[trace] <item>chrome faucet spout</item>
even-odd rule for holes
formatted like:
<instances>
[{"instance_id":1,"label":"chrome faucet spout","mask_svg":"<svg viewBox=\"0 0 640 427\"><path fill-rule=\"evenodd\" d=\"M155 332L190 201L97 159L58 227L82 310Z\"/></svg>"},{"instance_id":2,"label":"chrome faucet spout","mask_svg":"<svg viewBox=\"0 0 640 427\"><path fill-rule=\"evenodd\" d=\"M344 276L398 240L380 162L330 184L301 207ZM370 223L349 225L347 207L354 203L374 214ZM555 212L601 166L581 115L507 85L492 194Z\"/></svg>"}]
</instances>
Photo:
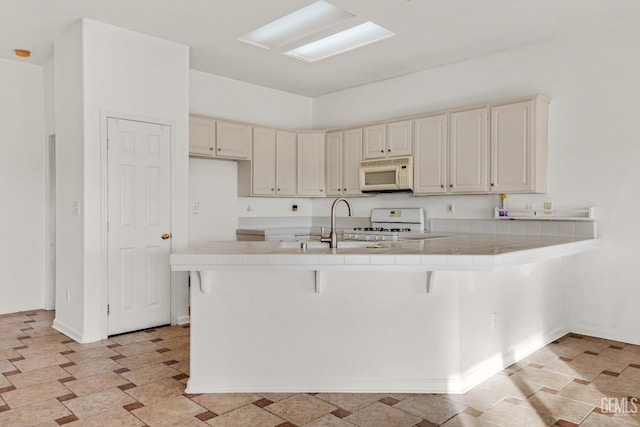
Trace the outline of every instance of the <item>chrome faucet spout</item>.
<instances>
[{"instance_id":1,"label":"chrome faucet spout","mask_svg":"<svg viewBox=\"0 0 640 427\"><path fill-rule=\"evenodd\" d=\"M343 202L347 205L348 211L348 215L352 217L352 207L349 201L345 197L341 197L334 200L331 207L331 228L328 241L331 248L337 248L338 244L336 228L336 208L339 203Z\"/></svg>"}]
</instances>

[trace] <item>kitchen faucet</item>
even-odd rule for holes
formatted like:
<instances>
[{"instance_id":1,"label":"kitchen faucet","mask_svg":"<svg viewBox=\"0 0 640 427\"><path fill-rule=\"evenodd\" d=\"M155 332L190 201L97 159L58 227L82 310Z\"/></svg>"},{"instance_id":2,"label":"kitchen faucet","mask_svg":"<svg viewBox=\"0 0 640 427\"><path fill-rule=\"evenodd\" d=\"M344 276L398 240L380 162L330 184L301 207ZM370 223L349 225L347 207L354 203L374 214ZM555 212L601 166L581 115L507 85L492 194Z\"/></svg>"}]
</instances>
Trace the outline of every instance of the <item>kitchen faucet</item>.
<instances>
[{"instance_id":1,"label":"kitchen faucet","mask_svg":"<svg viewBox=\"0 0 640 427\"><path fill-rule=\"evenodd\" d=\"M335 199L331 207L331 228L330 233L328 239L320 237L322 242L328 242L331 248L337 248L338 246L336 228L336 207L339 202L343 202L347 205L348 209L348 215L352 217L352 208L349 201L343 197Z\"/></svg>"}]
</instances>

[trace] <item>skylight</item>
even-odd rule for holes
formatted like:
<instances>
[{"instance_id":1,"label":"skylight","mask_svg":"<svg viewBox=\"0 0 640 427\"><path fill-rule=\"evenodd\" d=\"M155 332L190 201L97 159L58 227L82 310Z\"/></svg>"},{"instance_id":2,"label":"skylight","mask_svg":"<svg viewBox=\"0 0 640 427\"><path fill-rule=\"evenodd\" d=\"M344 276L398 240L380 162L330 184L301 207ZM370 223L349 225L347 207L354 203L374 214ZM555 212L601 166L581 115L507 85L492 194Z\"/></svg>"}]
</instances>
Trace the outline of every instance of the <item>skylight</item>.
<instances>
[{"instance_id":1,"label":"skylight","mask_svg":"<svg viewBox=\"0 0 640 427\"><path fill-rule=\"evenodd\" d=\"M338 23L354 16L350 13L334 6L324 0L320 0L305 7L273 21L238 38L238 40L267 49L272 49L284 45L332 26Z\"/></svg>"},{"instance_id":2,"label":"skylight","mask_svg":"<svg viewBox=\"0 0 640 427\"><path fill-rule=\"evenodd\" d=\"M303 61L310 62L315 62L336 55L386 39L396 34L374 23L369 21L351 28L288 51L284 54Z\"/></svg>"}]
</instances>

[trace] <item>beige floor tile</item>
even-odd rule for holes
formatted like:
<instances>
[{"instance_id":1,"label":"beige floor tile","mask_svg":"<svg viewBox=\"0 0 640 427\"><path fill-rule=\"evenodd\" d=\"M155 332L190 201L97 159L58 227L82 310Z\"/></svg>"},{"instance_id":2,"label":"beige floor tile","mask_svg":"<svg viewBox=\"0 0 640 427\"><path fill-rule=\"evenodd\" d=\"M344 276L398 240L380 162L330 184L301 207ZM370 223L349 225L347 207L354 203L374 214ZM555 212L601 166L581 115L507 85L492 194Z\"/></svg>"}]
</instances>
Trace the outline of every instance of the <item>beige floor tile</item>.
<instances>
[{"instance_id":1,"label":"beige floor tile","mask_svg":"<svg viewBox=\"0 0 640 427\"><path fill-rule=\"evenodd\" d=\"M345 421L331 414L328 414L316 420L304 425L304 427L353 427L353 424Z\"/></svg>"},{"instance_id":2,"label":"beige floor tile","mask_svg":"<svg viewBox=\"0 0 640 427\"><path fill-rule=\"evenodd\" d=\"M269 412L250 404L251 405L244 406L223 414L217 417L207 420L208 424L215 427L273 427L283 423L285 420Z\"/></svg>"},{"instance_id":3,"label":"beige floor tile","mask_svg":"<svg viewBox=\"0 0 640 427\"><path fill-rule=\"evenodd\" d=\"M0 350L9 349L17 347L21 347L23 344L21 341L14 338L6 338L4 339L0 339Z\"/></svg>"},{"instance_id":4,"label":"beige floor tile","mask_svg":"<svg viewBox=\"0 0 640 427\"><path fill-rule=\"evenodd\" d=\"M636 426L637 424L630 420L625 417L612 417L604 415L597 413L592 413L586 418L580 426L583 427L610 427L614 426L625 427Z\"/></svg>"},{"instance_id":5,"label":"beige floor tile","mask_svg":"<svg viewBox=\"0 0 640 427\"><path fill-rule=\"evenodd\" d=\"M616 372L620 372L626 368L630 363L640 364L640 354L622 350L618 350L609 348L599 353L597 357L601 364L606 367L606 369Z\"/></svg>"},{"instance_id":6,"label":"beige floor tile","mask_svg":"<svg viewBox=\"0 0 640 427\"><path fill-rule=\"evenodd\" d=\"M0 375L0 388L3 388L12 386L12 384L4 375Z\"/></svg>"},{"instance_id":7,"label":"beige floor tile","mask_svg":"<svg viewBox=\"0 0 640 427\"><path fill-rule=\"evenodd\" d=\"M378 402L371 405L359 411L344 418L344 420L361 427L387 427L391 426L398 427L410 427L422 421L422 419L413 415L382 403Z\"/></svg>"},{"instance_id":8,"label":"beige floor tile","mask_svg":"<svg viewBox=\"0 0 640 427\"><path fill-rule=\"evenodd\" d=\"M0 349L0 360L12 359L18 357L22 356L20 353L12 348L8 348L4 349Z\"/></svg>"},{"instance_id":9,"label":"beige floor tile","mask_svg":"<svg viewBox=\"0 0 640 427\"><path fill-rule=\"evenodd\" d=\"M94 415L65 425L69 427L114 427L112 426L129 427L141 426L145 423L137 418L128 411L121 407L119 407L114 409L102 412Z\"/></svg>"},{"instance_id":10,"label":"beige floor tile","mask_svg":"<svg viewBox=\"0 0 640 427\"><path fill-rule=\"evenodd\" d=\"M122 376L126 378L131 382L139 386L151 383L158 380L174 376L180 374L180 371L162 363L158 363L152 365L123 373Z\"/></svg>"},{"instance_id":11,"label":"beige floor tile","mask_svg":"<svg viewBox=\"0 0 640 427\"><path fill-rule=\"evenodd\" d=\"M627 344L623 349L623 351L627 351L632 352L638 354L640 354L640 345Z\"/></svg>"},{"instance_id":12,"label":"beige floor tile","mask_svg":"<svg viewBox=\"0 0 640 427\"><path fill-rule=\"evenodd\" d=\"M579 425L591 412L594 408L594 406L542 391L540 391L531 396L525 403L537 411L546 413L557 419L562 419Z\"/></svg>"},{"instance_id":13,"label":"beige floor tile","mask_svg":"<svg viewBox=\"0 0 640 427\"><path fill-rule=\"evenodd\" d=\"M263 393L262 396L267 399L271 400L273 402L277 402L295 395L297 393Z\"/></svg>"},{"instance_id":14,"label":"beige floor tile","mask_svg":"<svg viewBox=\"0 0 640 427\"><path fill-rule=\"evenodd\" d=\"M553 344L548 345L549 350L550 350L557 355L570 358L574 358L585 351L590 351L599 352L609 347L608 345L602 343L569 337L563 340L558 344Z\"/></svg>"},{"instance_id":15,"label":"beige floor tile","mask_svg":"<svg viewBox=\"0 0 640 427\"><path fill-rule=\"evenodd\" d=\"M110 338L110 340L121 345L131 344L131 343L140 341L151 340L155 338L152 334L144 331L139 331L141 332L137 332L115 336Z\"/></svg>"},{"instance_id":16,"label":"beige floor tile","mask_svg":"<svg viewBox=\"0 0 640 427\"><path fill-rule=\"evenodd\" d=\"M592 384L585 385L576 382L572 382L559 391L558 395L577 401L585 403L596 407L600 407L602 399L613 398L617 399L627 397L624 395L601 389Z\"/></svg>"},{"instance_id":17,"label":"beige floor tile","mask_svg":"<svg viewBox=\"0 0 640 427\"><path fill-rule=\"evenodd\" d=\"M126 357L130 357L146 353L154 352L162 347L155 343L151 341L140 341L129 344L116 347L114 347L113 350L122 355Z\"/></svg>"},{"instance_id":18,"label":"beige floor tile","mask_svg":"<svg viewBox=\"0 0 640 427\"><path fill-rule=\"evenodd\" d=\"M169 398L182 395L185 390L184 384L172 378L166 378L155 382L126 390L126 393L145 405L149 405Z\"/></svg>"},{"instance_id":19,"label":"beige floor tile","mask_svg":"<svg viewBox=\"0 0 640 427\"><path fill-rule=\"evenodd\" d=\"M436 424L441 424L451 418L465 409L465 405L440 397L428 394L424 394L408 398L394 405L395 408L400 409L427 420Z\"/></svg>"},{"instance_id":20,"label":"beige floor tile","mask_svg":"<svg viewBox=\"0 0 640 427\"><path fill-rule=\"evenodd\" d=\"M91 343L84 344L75 342L65 343L68 348L77 352L85 351L90 349L102 347L106 347L110 345L117 344L113 341L109 339Z\"/></svg>"},{"instance_id":21,"label":"beige floor tile","mask_svg":"<svg viewBox=\"0 0 640 427\"><path fill-rule=\"evenodd\" d=\"M99 347L95 348L73 352L65 356L72 361L77 364L81 364L89 362L98 359L104 359L119 355L120 354L107 347Z\"/></svg>"},{"instance_id":22,"label":"beige floor tile","mask_svg":"<svg viewBox=\"0 0 640 427\"><path fill-rule=\"evenodd\" d=\"M560 356L549 348L549 346L545 346L528 356L520 362L524 365L528 365L530 363L535 363L545 365L550 362L560 357Z\"/></svg>"},{"instance_id":23,"label":"beige floor tile","mask_svg":"<svg viewBox=\"0 0 640 427\"><path fill-rule=\"evenodd\" d=\"M609 391L623 394L627 396L640 396L640 381L632 374L626 372L636 368L629 368L617 377L604 374L602 374L595 379L592 383L594 386L601 390Z\"/></svg>"},{"instance_id":24,"label":"beige floor tile","mask_svg":"<svg viewBox=\"0 0 640 427\"><path fill-rule=\"evenodd\" d=\"M169 399L147 406L133 410L132 413L150 426L165 426L174 424L191 418L200 413L206 412L206 409L182 395L177 397Z\"/></svg>"},{"instance_id":25,"label":"beige floor tile","mask_svg":"<svg viewBox=\"0 0 640 427\"><path fill-rule=\"evenodd\" d=\"M486 412L480 415L479 419L501 425L511 427L526 427L549 426L553 425L556 419L547 414L537 412L531 408L525 405L515 405L505 400L494 406Z\"/></svg>"},{"instance_id":26,"label":"beige floor tile","mask_svg":"<svg viewBox=\"0 0 640 427\"><path fill-rule=\"evenodd\" d=\"M0 426L28 426L35 425L58 419L72 414L71 412L56 399L50 399L45 401L31 404L32 405L23 406L11 411L0 412Z\"/></svg>"},{"instance_id":27,"label":"beige floor tile","mask_svg":"<svg viewBox=\"0 0 640 427\"><path fill-rule=\"evenodd\" d=\"M12 363L7 360L0 360L0 373L15 371L16 370L16 366Z\"/></svg>"},{"instance_id":28,"label":"beige floor tile","mask_svg":"<svg viewBox=\"0 0 640 427\"><path fill-rule=\"evenodd\" d=\"M132 403L136 400L116 387L63 402L78 418L83 418Z\"/></svg>"},{"instance_id":29,"label":"beige floor tile","mask_svg":"<svg viewBox=\"0 0 640 427\"><path fill-rule=\"evenodd\" d=\"M159 353L154 351L154 352L145 353L134 356L118 359L118 363L127 368L133 370L145 367L153 364L160 363L166 360L170 360L170 358L167 358L166 353Z\"/></svg>"},{"instance_id":30,"label":"beige floor tile","mask_svg":"<svg viewBox=\"0 0 640 427\"><path fill-rule=\"evenodd\" d=\"M53 353L59 353L71 350L68 346L59 342L55 342L53 343L49 343L38 345L34 345L27 348L21 349L17 351L21 356L28 359L41 356L46 354Z\"/></svg>"},{"instance_id":31,"label":"beige floor tile","mask_svg":"<svg viewBox=\"0 0 640 427\"><path fill-rule=\"evenodd\" d=\"M154 338L162 338L163 340L167 340L181 336L186 336L190 335L190 327L177 326L175 327L168 327L156 328L155 331L150 333Z\"/></svg>"},{"instance_id":32,"label":"beige floor tile","mask_svg":"<svg viewBox=\"0 0 640 427\"><path fill-rule=\"evenodd\" d=\"M13 362L16 367L22 372L26 372L48 367L53 366L65 364L70 362L70 360L64 356L59 353L55 352L41 355L40 356Z\"/></svg>"},{"instance_id":33,"label":"beige floor tile","mask_svg":"<svg viewBox=\"0 0 640 427\"><path fill-rule=\"evenodd\" d=\"M321 393L315 396L315 397L331 403L340 408L346 409L350 412L355 412L387 396L386 394L379 394L373 393L369 394L365 393Z\"/></svg>"},{"instance_id":34,"label":"beige floor tile","mask_svg":"<svg viewBox=\"0 0 640 427\"><path fill-rule=\"evenodd\" d=\"M12 375L6 378L14 385L18 388L26 387L37 384L42 384L70 376L68 372L58 366L54 366Z\"/></svg>"},{"instance_id":35,"label":"beige floor tile","mask_svg":"<svg viewBox=\"0 0 640 427\"><path fill-rule=\"evenodd\" d=\"M527 386L531 389L535 389L543 387L547 387L558 391L574 379L570 376L532 367L528 367L519 371L508 378L516 384L520 386L523 385Z\"/></svg>"},{"instance_id":36,"label":"beige floor tile","mask_svg":"<svg viewBox=\"0 0 640 427\"><path fill-rule=\"evenodd\" d=\"M180 362L189 362L190 358L190 353L189 348L179 348L177 349L171 350L162 354L164 358L163 360L176 360Z\"/></svg>"},{"instance_id":37,"label":"beige floor tile","mask_svg":"<svg viewBox=\"0 0 640 427\"><path fill-rule=\"evenodd\" d=\"M337 409L337 407L325 401L306 394L298 394L265 407L268 411L297 425L303 425L319 418Z\"/></svg>"},{"instance_id":38,"label":"beige floor tile","mask_svg":"<svg viewBox=\"0 0 640 427\"><path fill-rule=\"evenodd\" d=\"M176 423L171 425L171 427L210 427L208 426L210 425L205 422L200 420L196 417L191 417L193 418L189 418L181 420Z\"/></svg>"},{"instance_id":39,"label":"beige floor tile","mask_svg":"<svg viewBox=\"0 0 640 427\"><path fill-rule=\"evenodd\" d=\"M522 400L526 400L526 398L541 388L541 386L529 384L516 378L516 381L512 380L515 375L509 376L497 375L488 379L473 389L482 392L487 391L504 396L508 396Z\"/></svg>"},{"instance_id":40,"label":"beige floor tile","mask_svg":"<svg viewBox=\"0 0 640 427\"><path fill-rule=\"evenodd\" d=\"M167 340L161 342L163 348L167 348L171 350L182 348L188 348L190 344L190 339L189 334L185 336L181 336Z\"/></svg>"},{"instance_id":41,"label":"beige floor tile","mask_svg":"<svg viewBox=\"0 0 640 427\"><path fill-rule=\"evenodd\" d=\"M557 359L545 365L543 369L552 372L558 373L572 377L590 381L594 379L605 369L600 360L596 356L585 354L583 353L576 358L570 361L564 361L560 359Z\"/></svg>"},{"instance_id":42,"label":"beige floor tile","mask_svg":"<svg viewBox=\"0 0 640 427\"><path fill-rule=\"evenodd\" d=\"M12 409L38 402L49 400L57 397L66 395L71 393L64 385L57 381L52 381L47 383L33 385L16 389L2 394L3 399Z\"/></svg>"},{"instance_id":43,"label":"beige floor tile","mask_svg":"<svg viewBox=\"0 0 640 427\"><path fill-rule=\"evenodd\" d=\"M109 372L100 374L72 381L66 382L65 386L75 394L78 396L83 396L101 391L128 383L128 380L113 372Z\"/></svg>"},{"instance_id":44,"label":"beige floor tile","mask_svg":"<svg viewBox=\"0 0 640 427\"><path fill-rule=\"evenodd\" d=\"M73 376L78 379L93 376L99 374L111 372L122 367L119 363L110 359L96 359L89 362L81 364L66 367L65 369Z\"/></svg>"},{"instance_id":45,"label":"beige floor tile","mask_svg":"<svg viewBox=\"0 0 640 427\"><path fill-rule=\"evenodd\" d=\"M214 393L212 394L203 394L192 399L192 400L213 412L219 415L233 410L249 404L261 399L261 395L250 393Z\"/></svg>"},{"instance_id":46,"label":"beige floor tile","mask_svg":"<svg viewBox=\"0 0 640 427\"><path fill-rule=\"evenodd\" d=\"M442 427L495 427L499 425L473 416L465 413L460 413L443 424Z\"/></svg>"},{"instance_id":47,"label":"beige floor tile","mask_svg":"<svg viewBox=\"0 0 640 427\"><path fill-rule=\"evenodd\" d=\"M489 390L481 390L473 389L468 392L463 394L459 394L441 395L445 398L473 408L481 411L485 411L508 395L497 391Z\"/></svg>"}]
</instances>

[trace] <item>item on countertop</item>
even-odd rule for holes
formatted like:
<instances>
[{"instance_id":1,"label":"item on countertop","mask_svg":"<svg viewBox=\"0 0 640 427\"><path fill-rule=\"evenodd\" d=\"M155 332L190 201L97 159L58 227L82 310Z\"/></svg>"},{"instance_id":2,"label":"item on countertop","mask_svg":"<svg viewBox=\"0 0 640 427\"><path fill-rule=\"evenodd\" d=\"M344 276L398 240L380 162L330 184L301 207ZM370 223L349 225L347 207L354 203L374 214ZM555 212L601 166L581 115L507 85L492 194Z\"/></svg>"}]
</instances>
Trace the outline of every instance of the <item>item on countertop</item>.
<instances>
[{"instance_id":1,"label":"item on countertop","mask_svg":"<svg viewBox=\"0 0 640 427\"><path fill-rule=\"evenodd\" d=\"M500 197L501 201L500 210L500 216L507 216L507 195L505 194L501 194Z\"/></svg>"}]
</instances>

